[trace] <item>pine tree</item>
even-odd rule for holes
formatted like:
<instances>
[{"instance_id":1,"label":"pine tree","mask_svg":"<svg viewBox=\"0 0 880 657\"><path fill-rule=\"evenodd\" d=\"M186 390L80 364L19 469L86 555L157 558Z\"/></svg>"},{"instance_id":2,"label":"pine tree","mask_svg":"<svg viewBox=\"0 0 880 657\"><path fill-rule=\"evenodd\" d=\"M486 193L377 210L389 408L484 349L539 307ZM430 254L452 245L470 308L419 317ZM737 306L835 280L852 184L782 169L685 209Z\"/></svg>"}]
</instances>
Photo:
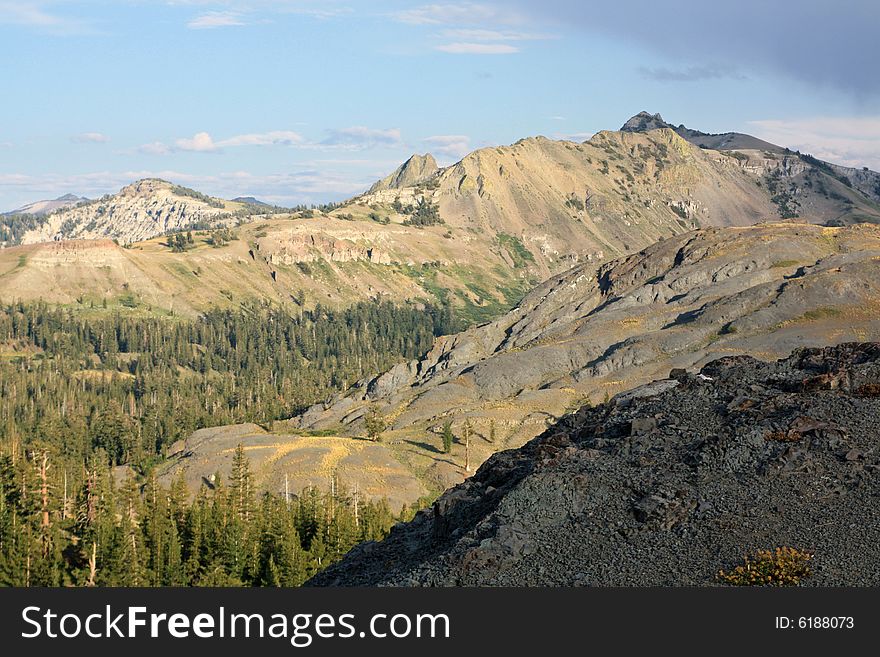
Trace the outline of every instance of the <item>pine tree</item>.
<instances>
[{"instance_id":1,"label":"pine tree","mask_svg":"<svg viewBox=\"0 0 880 657\"><path fill-rule=\"evenodd\" d=\"M442 435L443 451L447 454L451 453L454 440L454 435L452 431L452 425L450 421L447 421L443 426Z\"/></svg>"},{"instance_id":2,"label":"pine tree","mask_svg":"<svg viewBox=\"0 0 880 657\"><path fill-rule=\"evenodd\" d=\"M373 441L378 441L382 433L386 427L386 421L375 405L371 405L365 414L364 425L369 439Z\"/></svg>"}]
</instances>

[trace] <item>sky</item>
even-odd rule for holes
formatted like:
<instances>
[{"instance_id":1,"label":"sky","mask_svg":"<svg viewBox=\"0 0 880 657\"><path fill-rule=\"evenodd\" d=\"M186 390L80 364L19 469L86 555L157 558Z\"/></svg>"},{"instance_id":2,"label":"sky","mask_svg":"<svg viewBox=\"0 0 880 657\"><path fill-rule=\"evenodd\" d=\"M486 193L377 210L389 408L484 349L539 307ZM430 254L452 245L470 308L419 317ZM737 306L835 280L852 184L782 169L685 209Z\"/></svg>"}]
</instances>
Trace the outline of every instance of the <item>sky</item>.
<instances>
[{"instance_id":1,"label":"sky","mask_svg":"<svg viewBox=\"0 0 880 657\"><path fill-rule=\"evenodd\" d=\"M659 112L667 121L710 132L741 131L838 163L880 170L880 4L875 0L706 2L702 0L559 0L488 2L404 2L389 0L47 0L0 2L0 211L68 193L98 198L142 177L160 177L224 198L247 195L282 205L341 200L359 193L414 153L432 152L442 164L451 164L476 148L509 143L533 135L582 141L601 129L617 129L637 111Z\"/></svg>"}]
</instances>

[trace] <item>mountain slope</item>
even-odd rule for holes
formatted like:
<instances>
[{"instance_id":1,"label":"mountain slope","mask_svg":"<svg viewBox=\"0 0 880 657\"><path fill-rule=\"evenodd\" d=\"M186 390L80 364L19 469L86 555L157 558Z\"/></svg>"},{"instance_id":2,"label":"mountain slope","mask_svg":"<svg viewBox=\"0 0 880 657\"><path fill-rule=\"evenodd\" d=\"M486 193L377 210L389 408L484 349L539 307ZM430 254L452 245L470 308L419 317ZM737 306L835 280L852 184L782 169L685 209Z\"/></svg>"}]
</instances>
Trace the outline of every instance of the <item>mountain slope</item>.
<instances>
[{"instance_id":1,"label":"mountain slope","mask_svg":"<svg viewBox=\"0 0 880 657\"><path fill-rule=\"evenodd\" d=\"M393 172L373 185L368 192L374 192L387 189L398 189L419 184L434 176L439 170L437 163L431 153L423 155L414 154Z\"/></svg>"},{"instance_id":2,"label":"mountain slope","mask_svg":"<svg viewBox=\"0 0 880 657\"><path fill-rule=\"evenodd\" d=\"M385 415L390 427L388 440L420 440L440 450L439 428L448 421L460 437L466 421L472 428L471 460L476 464L498 449L519 445L543 431L547 422L590 400L598 404L605 396L663 376L673 367L698 367L721 355L746 353L765 358L779 357L800 346L831 344L851 340L880 340L880 227L864 225L838 229L788 223L741 228L706 229L668 239L633 255L602 265L582 264L541 284L502 319L439 340L424 358L402 364L305 413L296 420L299 427L313 429L347 427L348 432L359 433L364 412L372 406ZM452 467L437 457L432 465L441 481L453 481L464 474L462 449L455 447Z\"/></svg>"},{"instance_id":3,"label":"mountain slope","mask_svg":"<svg viewBox=\"0 0 880 657\"><path fill-rule=\"evenodd\" d=\"M60 209L48 215L42 224L22 237L22 244L68 239L98 239L111 238L125 244L200 225L222 225L232 223L235 214L247 213L248 204L219 200L168 182L156 179L143 179L123 188L119 193L86 203Z\"/></svg>"},{"instance_id":4,"label":"mountain slope","mask_svg":"<svg viewBox=\"0 0 880 657\"><path fill-rule=\"evenodd\" d=\"M617 397L598 408L584 408L568 416L522 448L495 454L474 476L449 491L410 522L395 527L385 541L363 543L308 583L312 585L349 586L597 586L718 585L720 571L732 572L747 554L784 547L813 555L801 584L821 586L880 585L880 463L876 425L880 412L880 343L855 343L827 349L799 349L783 362L765 363L746 356L724 358L707 364L697 376L677 371L673 377Z\"/></svg>"},{"instance_id":5,"label":"mountain slope","mask_svg":"<svg viewBox=\"0 0 880 657\"><path fill-rule=\"evenodd\" d=\"M799 214L800 206L811 204L827 205L828 219L842 219L849 215L852 221L877 220L876 212L869 212L869 218L862 215L856 206L863 206L867 199L870 210L877 210L876 203L880 201L880 173L864 168L853 168L823 161L808 155L761 140L751 135L735 132L711 134L688 128L682 124L676 127L664 121L660 114L653 115L643 111L628 120L620 130L627 132L643 132L665 128L671 129L688 142L704 149L734 152L744 167L764 176L790 179L789 191L780 193L794 197L790 208L779 207L780 214ZM857 191L856 197L849 193L846 188ZM777 190L771 190L771 194L778 195ZM796 197L806 197L805 202Z\"/></svg>"}]
</instances>

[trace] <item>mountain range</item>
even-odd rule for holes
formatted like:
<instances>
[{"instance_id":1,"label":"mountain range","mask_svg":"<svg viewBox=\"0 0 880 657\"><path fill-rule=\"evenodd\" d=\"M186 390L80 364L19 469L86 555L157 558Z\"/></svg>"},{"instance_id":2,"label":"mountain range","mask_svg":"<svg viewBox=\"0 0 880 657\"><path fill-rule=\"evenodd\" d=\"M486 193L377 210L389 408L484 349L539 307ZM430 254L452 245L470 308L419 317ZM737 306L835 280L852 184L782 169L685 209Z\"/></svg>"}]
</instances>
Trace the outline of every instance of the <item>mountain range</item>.
<instances>
[{"instance_id":1,"label":"mountain range","mask_svg":"<svg viewBox=\"0 0 880 657\"><path fill-rule=\"evenodd\" d=\"M880 220L874 172L846 170L782 149L721 151L699 148L666 124L656 128L636 117L620 132L601 132L583 143L533 137L509 146L479 149L450 167L438 168L431 155L415 156L364 194L331 209L274 214L246 199L225 202L161 180L141 180L108 197L51 213L20 237L25 246L0 251L0 299L44 299L65 303L134 297L140 304L195 313L211 306L257 299L293 305L295 299L311 307L317 303L342 305L366 298L448 300L469 323L496 319L536 284L579 263L598 263L639 251L657 241L701 227L743 226L776 219L836 225ZM208 230L239 225L234 239L223 245L211 244L205 232L187 253L170 253L164 235L182 229Z\"/></svg>"},{"instance_id":2,"label":"mountain range","mask_svg":"<svg viewBox=\"0 0 880 657\"><path fill-rule=\"evenodd\" d=\"M777 359L795 348L880 338L878 261L880 245L880 174L830 164L738 133L711 135L666 123L660 116L641 112L616 131L602 131L584 143L531 137L507 146L478 149L450 167L439 167L431 155L415 155L360 196L335 206L284 213L248 198L224 201L156 179L137 181L116 194L53 212L21 234L22 245L0 249L0 299L57 303L81 312L156 312L195 315L215 307L235 307L252 300L295 308L346 305L369 298L449 304L466 329L440 338L425 356L370 378L270 430L254 425L215 428L195 436L166 465L165 476L183 475L198 484L205 467L227 468L230 441L277 451L256 465L264 489L277 491L282 468L296 467L297 483L325 477L330 461L361 490L407 503L461 481L496 450L521 446L570 411L665 375L673 368L699 368L713 358L736 353ZM362 441L366 413L378 412L387 428L379 445ZM467 431L473 440L444 450L441 435L445 424L460 438ZM192 240L174 243L171 234L192 231Z\"/></svg>"}]
</instances>

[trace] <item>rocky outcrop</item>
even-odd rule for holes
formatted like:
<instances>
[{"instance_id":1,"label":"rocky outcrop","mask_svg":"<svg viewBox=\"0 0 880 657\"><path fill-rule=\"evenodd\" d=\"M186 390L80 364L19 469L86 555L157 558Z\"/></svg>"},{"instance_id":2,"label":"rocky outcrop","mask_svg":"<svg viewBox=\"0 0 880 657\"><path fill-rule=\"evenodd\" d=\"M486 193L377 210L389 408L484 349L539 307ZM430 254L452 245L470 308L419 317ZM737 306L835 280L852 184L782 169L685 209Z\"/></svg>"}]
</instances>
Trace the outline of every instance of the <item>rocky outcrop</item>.
<instances>
[{"instance_id":1,"label":"rocky outcrop","mask_svg":"<svg viewBox=\"0 0 880 657\"><path fill-rule=\"evenodd\" d=\"M702 148L716 150L762 150L772 153L783 153L787 149L746 134L734 132L711 134L688 128L682 124L677 127L665 121L659 113L651 115L643 110L631 118L621 127L621 131L628 132L645 132L658 129L667 128L673 130L687 141Z\"/></svg>"},{"instance_id":2,"label":"rocky outcrop","mask_svg":"<svg viewBox=\"0 0 880 657\"><path fill-rule=\"evenodd\" d=\"M225 225L235 221L230 212L235 208L230 204L159 179L144 179L126 186L117 194L55 211L47 216L45 222L22 237L22 244L70 239L93 239L112 238L124 244L147 239L197 225Z\"/></svg>"},{"instance_id":3,"label":"rocky outcrop","mask_svg":"<svg viewBox=\"0 0 880 657\"><path fill-rule=\"evenodd\" d=\"M378 192L382 190L397 189L414 186L424 182L436 175L439 170L436 160L429 152L423 155L414 154L392 173L388 176L377 182L371 187L368 193Z\"/></svg>"},{"instance_id":4,"label":"rocky outcrop","mask_svg":"<svg viewBox=\"0 0 880 657\"><path fill-rule=\"evenodd\" d=\"M321 233L299 233L291 231L288 235L280 238L276 235L273 239L260 242L259 247L268 263L288 265L315 262L322 260L334 262L348 262L365 261L377 264L388 265L392 262L390 255L373 245L359 244L350 240L340 239Z\"/></svg>"},{"instance_id":5,"label":"rocky outcrop","mask_svg":"<svg viewBox=\"0 0 880 657\"><path fill-rule=\"evenodd\" d=\"M876 427L880 414L880 343L848 343L835 347L797 350L784 360L770 364L744 355L711 361L697 372L673 371L671 377L569 415L522 448L494 454L472 477L448 491L412 521L395 527L386 541L364 543L307 583L313 586L652 586L720 584L719 571L733 569L747 553L787 546L811 554L810 573L801 584L823 586L880 585L880 449Z\"/></svg>"},{"instance_id":6,"label":"rocky outcrop","mask_svg":"<svg viewBox=\"0 0 880 657\"><path fill-rule=\"evenodd\" d=\"M652 130L664 128L674 129L674 126L666 122L659 113L651 114L645 111L642 111L632 117L624 123L620 130L624 132L646 132Z\"/></svg>"}]
</instances>

